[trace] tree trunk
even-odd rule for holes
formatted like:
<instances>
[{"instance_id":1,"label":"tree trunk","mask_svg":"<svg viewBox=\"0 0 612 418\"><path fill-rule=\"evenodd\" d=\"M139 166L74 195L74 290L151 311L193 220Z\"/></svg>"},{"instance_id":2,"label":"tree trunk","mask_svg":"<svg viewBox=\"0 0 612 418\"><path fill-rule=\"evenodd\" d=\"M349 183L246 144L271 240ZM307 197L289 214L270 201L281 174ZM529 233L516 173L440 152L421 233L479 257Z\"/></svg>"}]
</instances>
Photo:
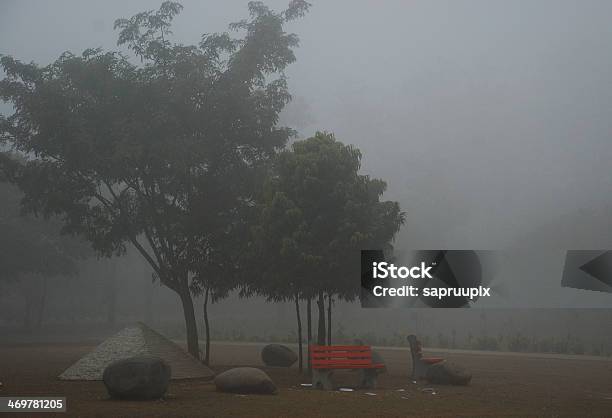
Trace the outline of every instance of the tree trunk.
<instances>
[{"instance_id":1,"label":"tree trunk","mask_svg":"<svg viewBox=\"0 0 612 418\"><path fill-rule=\"evenodd\" d=\"M31 329L31 325L32 301L32 296L30 292L26 289L24 294L25 300L24 319L23 323L25 331L30 331Z\"/></svg>"},{"instance_id":2,"label":"tree trunk","mask_svg":"<svg viewBox=\"0 0 612 418\"><path fill-rule=\"evenodd\" d=\"M76 296L75 294L73 289L69 290L70 310L70 320L72 324L76 324L77 304Z\"/></svg>"},{"instance_id":3,"label":"tree trunk","mask_svg":"<svg viewBox=\"0 0 612 418\"><path fill-rule=\"evenodd\" d=\"M298 334L297 336L298 340L299 360L299 370L301 374L303 371L303 359L302 336L302 326L300 313L299 302L299 296L296 292L295 298L295 302L297 319Z\"/></svg>"},{"instance_id":4,"label":"tree trunk","mask_svg":"<svg viewBox=\"0 0 612 418\"><path fill-rule=\"evenodd\" d=\"M107 269L107 273L111 276L106 278L109 282L107 290L107 323L111 326L115 324L116 320L117 296L117 289L116 276L117 266L115 260L109 260L110 265Z\"/></svg>"},{"instance_id":5,"label":"tree trunk","mask_svg":"<svg viewBox=\"0 0 612 418\"><path fill-rule=\"evenodd\" d=\"M326 330L325 309L324 296L323 292L320 292L318 298L317 302L318 312L318 327L317 344L322 345L326 345Z\"/></svg>"},{"instance_id":6,"label":"tree trunk","mask_svg":"<svg viewBox=\"0 0 612 418\"><path fill-rule=\"evenodd\" d=\"M207 306L208 308L209 292L208 286L206 289L203 307L203 311L205 330L205 357L203 362L207 365L211 364L210 363L210 331L208 315Z\"/></svg>"},{"instance_id":7,"label":"tree trunk","mask_svg":"<svg viewBox=\"0 0 612 418\"><path fill-rule=\"evenodd\" d=\"M332 296L331 294L328 294L328 312L327 337L327 344L330 345L332 344L332 327L331 323L332 315L332 305L333 301Z\"/></svg>"},{"instance_id":8,"label":"tree trunk","mask_svg":"<svg viewBox=\"0 0 612 418\"><path fill-rule=\"evenodd\" d=\"M153 294L154 286L151 279L151 274L146 270L143 276L144 286L144 322L150 326L153 324Z\"/></svg>"},{"instance_id":9,"label":"tree trunk","mask_svg":"<svg viewBox=\"0 0 612 418\"><path fill-rule=\"evenodd\" d=\"M41 293L40 304L38 314L37 324L36 325L39 330L42 326L45 310L47 295L47 279L48 279L47 275L43 274L42 277Z\"/></svg>"},{"instance_id":10,"label":"tree trunk","mask_svg":"<svg viewBox=\"0 0 612 418\"><path fill-rule=\"evenodd\" d=\"M185 284L184 289L180 289L179 295L182 303L185 322L187 342L188 352L198 360L200 357L198 341L198 334L197 325L192 298L188 287Z\"/></svg>"},{"instance_id":11,"label":"tree trunk","mask_svg":"<svg viewBox=\"0 0 612 418\"><path fill-rule=\"evenodd\" d=\"M310 347L312 340L312 308L311 304L312 300L310 296L307 300L307 332L308 354L308 369L310 373L311 371Z\"/></svg>"}]
</instances>

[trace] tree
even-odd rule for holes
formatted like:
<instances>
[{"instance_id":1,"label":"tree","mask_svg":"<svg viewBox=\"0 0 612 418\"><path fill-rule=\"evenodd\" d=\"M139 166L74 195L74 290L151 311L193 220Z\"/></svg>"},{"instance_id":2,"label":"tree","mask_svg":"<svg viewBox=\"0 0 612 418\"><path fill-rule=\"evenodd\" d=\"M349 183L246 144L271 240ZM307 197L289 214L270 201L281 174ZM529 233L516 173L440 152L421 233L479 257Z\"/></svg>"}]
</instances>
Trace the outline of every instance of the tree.
<instances>
[{"instance_id":1,"label":"tree","mask_svg":"<svg viewBox=\"0 0 612 418\"><path fill-rule=\"evenodd\" d=\"M292 263L296 258L289 256L279 257L279 254L286 255L293 250L283 246L289 242L277 241L281 236L283 230L287 231L287 227L292 225L293 219L290 208L283 206L283 202L272 202L269 207L261 207L262 210L260 224L254 227L252 245L243 259L243 265L250 265L247 270L251 272L248 277L243 277L241 283L241 296L249 296L256 294L265 297L267 302L282 302L293 301L295 305L297 325L297 334L299 370L303 372L302 327L299 300L305 296L302 282L304 278L298 264ZM250 257L248 263L244 261Z\"/></svg>"},{"instance_id":2,"label":"tree","mask_svg":"<svg viewBox=\"0 0 612 418\"><path fill-rule=\"evenodd\" d=\"M0 98L12 104L15 113L0 119L0 141L28 158L26 164L17 164L5 155L3 159L4 169L25 194L22 205L26 212L62 217L64 233L78 234L88 239L99 254L106 256L125 253L126 245L131 244L151 266L161 283L176 292L182 302L189 353L199 358L198 335L191 292L193 279L207 262L207 254L215 252L216 238L239 231L243 212L252 205L252 190L260 179L261 167L292 134L292 130L276 126L279 113L290 98L282 71L295 60L293 49L299 43L296 35L284 33L283 24L306 13L309 5L305 1L293 0L285 11L276 14L259 2L249 2L250 18L230 26L243 32L243 38L232 38L228 33L204 35L199 45L185 45L169 42L172 19L183 7L177 3L165 1L157 11L148 11L114 22L119 30L118 44L127 46L141 61L139 66L120 53L89 49L78 55L67 52L46 67L23 63L9 56L2 56L0 63L6 74L0 85Z\"/></svg>"},{"instance_id":3,"label":"tree","mask_svg":"<svg viewBox=\"0 0 612 418\"><path fill-rule=\"evenodd\" d=\"M323 344L330 339L326 334L324 297L326 293L331 301L333 296L352 301L359 293L360 250L371 248L389 249L392 240L405 220L397 202L379 200L387 187L384 181L359 174L361 154L357 148L338 142L331 133L317 132L314 137L294 143L291 148L279 153L265 186L260 205L260 221L254 232L257 258L265 260L259 267L264 279L251 285L268 293L276 291L279 297L290 292L308 301L316 297L318 312L318 343ZM327 312L331 319L331 304Z\"/></svg>"},{"instance_id":4,"label":"tree","mask_svg":"<svg viewBox=\"0 0 612 418\"><path fill-rule=\"evenodd\" d=\"M21 195L15 187L3 181L5 179L0 175L0 240L0 282L9 287L19 287L25 302L24 317L24 326L29 329L33 321L34 306L38 306L36 326L40 327L44 317L48 285L48 278L59 276L72 276L77 273L76 259L87 257L87 252L80 242L60 236L57 221L44 222L28 217L24 218L19 216L19 200Z\"/></svg>"}]
</instances>

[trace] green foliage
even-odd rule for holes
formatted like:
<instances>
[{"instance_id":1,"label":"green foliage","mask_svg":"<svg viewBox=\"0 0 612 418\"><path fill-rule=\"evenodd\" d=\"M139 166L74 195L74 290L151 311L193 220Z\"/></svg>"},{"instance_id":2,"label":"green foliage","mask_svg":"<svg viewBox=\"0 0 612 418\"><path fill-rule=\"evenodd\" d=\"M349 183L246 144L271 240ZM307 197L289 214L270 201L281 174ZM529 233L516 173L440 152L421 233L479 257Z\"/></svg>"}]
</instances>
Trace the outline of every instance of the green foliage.
<instances>
[{"instance_id":1,"label":"green foliage","mask_svg":"<svg viewBox=\"0 0 612 418\"><path fill-rule=\"evenodd\" d=\"M176 2L165 1L160 7L158 11L148 11L139 13L128 19L116 19L114 26L115 29L121 29L117 45L127 44L138 55L147 59L155 59L163 54L163 50L169 48L171 43L165 38L172 33L170 29L173 18L183 9L182 5Z\"/></svg>"},{"instance_id":2,"label":"green foliage","mask_svg":"<svg viewBox=\"0 0 612 418\"><path fill-rule=\"evenodd\" d=\"M492 336L483 335L476 338L472 343L472 348L477 350L496 351L500 349L500 340Z\"/></svg>"},{"instance_id":3,"label":"green foliage","mask_svg":"<svg viewBox=\"0 0 612 418\"><path fill-rule=\"evenodd\" d=\"M166 2L156 11L143 12L114 24L120 30L118 44L125 45L141 59L142 65L135 65L121 53L89 49L78 55L67 52L45 68L2 55L0 63L7 76L0 82L0 98L12 104L15 113L0 119L0 141L27 158L26 164L17 164L5 155L1 162L4 172L25 194L22 205L25 212L61 217L64 232L84 236L101 255L123 254L127 243L133 244L154 270L161 283L179 293L184 303L191 304L190 291L210 286L208 275L235 267L233 251L238 251L246 217L253 205L253 195L262 179L265 163L292 136L292 130L276 126L279 113L290 98L282 71L296 59L291 49L297 45L297 36L283 32L284 23L305 13L308 3L293 0L287 10L277 14L258 2L249 3L250 18L233 26L245 30L244 37L234 39L228 34L205 35L199 45L181 45L169 40L172 19L183 8L178 3ZM191 332L190 351L196 351L197 332L193 318Z\"/></svg>"},{"instance_id":4,"label":"green foliage","mask_svg":"<svg viewBox=\"0 0 612 418\"><path fill-rule=\"evenodd\" d=\"M0 280L17 280L28 274L41 274L49 276L70 276L76 274L76 259L85 257L89 254L84 247L82 242L60 236L58 223L53 220L48 222L26 217L19 216L19 202L21 195L15 187L5 182L0 182L0 246Z\"/></svg>"},{"instance_id":5,"label":"green foliage","mask_svg":"<svg viewBox=\"0 0 612 418\"><path fill-rule=\"evenodd\" d=\"M119 19L115 26L121 29L118 43L127 45L147 63L142 67L135 66L119 53L91 49L78 56L66 52L51 65L42 68L4 55L0 62L8 77L0 82L0 97L14 105L15 113L0 122L1 138L19 153L35 156L22 166L5 162L7 171L26 194L22 204L27 212L63 216L65 232L84 234L103 255L123 252L126 241L137 242L142 236L151 250L139 247L165 284L173 286L174 277L186 274L193 266L191 261L214 246L217 238L233 226L236 212L248 204L258 165L286 142L292 132L275 126L279 112L289 99L283 76L264 85L264 79L295 60L291 47L296 45L298 38L281 30L285 18L256 3L250 3L251 19L239 24L248 30L245 38L229 42L228 35L206 37L200 46L184 46L167 41L172 19L182 8L178 3L164 2L157 12L142 12L129 19ZM287 13L293 17L303 6L295 3ZM228 60L218 59L220 50L230 53Z\"/></svg>"},{"instance_id":6,"label":"green foliage","mask_svg":"<svg viewBox=\"0 0 612 418\"><path fill-rule=\"evenodd\" d=\"M359 174L361 154L356 147L344 145L328 133L318 132L314 137L294 143L291 148L280 153L274 162L274 166L265 186L262 199L259 225L254 230L257 260L267 260L258 268L264 279L250 284L254 291L264 294L275 300L301 295L307 297L323 292L336 295L347 300L353 299L357 295L360 263L360 250L370 248L386 248L404 221L404 216L396 202L379 201L387 185L383 181Z\"/></svg>"}]
</instances>

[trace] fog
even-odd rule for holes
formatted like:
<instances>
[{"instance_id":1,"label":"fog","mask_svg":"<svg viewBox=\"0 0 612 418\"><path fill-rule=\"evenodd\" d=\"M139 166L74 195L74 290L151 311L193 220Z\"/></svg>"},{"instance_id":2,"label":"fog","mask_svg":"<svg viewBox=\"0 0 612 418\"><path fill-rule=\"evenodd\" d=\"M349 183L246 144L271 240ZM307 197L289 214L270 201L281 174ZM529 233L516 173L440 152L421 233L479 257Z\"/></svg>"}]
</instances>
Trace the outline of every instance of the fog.
<instances>
[{"instance_id":1,"label":"fog","mask_svg":"<svg viewBox=\"0 0 612 418\"><path fill-rule=\"evenodd\" d=\"M282 115L282 122L297 129L301 138L310 136L317 130L333 131L339 140L359 146L363 154L363 171L388 182L387 199L399 201L408 218L394 245L399 256L408 249L503 249L501 268L495 280L505 286L504 296L483 303L482 307L531 308L612 308L612 294L561 288L560 283L566 249L612 249L612 170L612 47L612 2L591 0L475 0L315 1L306 17L290 24L288 29L301 37L296 61L286 72L294 99ZM41 64L50 63L66 50L77 52L96 46L117 50L113 20L159 6L158 1L29 1L3 0L0 4L0 53ZM184 1L184 11L175 19L173 39L186 44L198 42L202 34L227 30L227 24L247 16L246 1ZM376 322L409 317L409 311L362 311L358 305L338 305L339 324L362 319L365 332L376 328ZM540 328L549 330L554 322L564 334L569 313L503 310L496 313L499 325L513 318L526 325L535 316L549 319ZM239 302L233 298L214 307L211 315L224 318L223 327L249 328L247 314L235 312ZM121 261L127 271L140 271L139 275L124 274L120 282L128 296L131 281L140 283L149 274L137 258ZM443 322L462 315L478 330L482 321L474 312L422 313ZM256 300L248 302L261 318L278 314L273 307ZM173 305L175 297L161 288L158 302ZM595 315L609 315L594 328L610 326L610 314L603 311ZM282 9L288 1L265 1L271 8ZM279 326L281 335L292 326L289 318ZM127 310L129 296L118 308ZM167 309L179 318L179 309ZM10 112L8 104L0 110Z\"/></svg>"}]
</instances>

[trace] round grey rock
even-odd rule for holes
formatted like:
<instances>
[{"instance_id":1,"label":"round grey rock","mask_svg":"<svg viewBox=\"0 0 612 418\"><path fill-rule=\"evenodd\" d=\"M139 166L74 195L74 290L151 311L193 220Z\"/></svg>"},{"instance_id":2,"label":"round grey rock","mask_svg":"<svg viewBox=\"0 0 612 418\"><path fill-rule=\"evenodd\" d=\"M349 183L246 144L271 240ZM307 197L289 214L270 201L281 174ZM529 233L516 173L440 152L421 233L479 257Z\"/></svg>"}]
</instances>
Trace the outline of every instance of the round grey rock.
<instances>
[{"instance_id":1,"label":"round grey rock","mask_svg":"<svg viewBox=\"0 0 612 418\"><path fill-rule=\"evenodd\" d=\"M454 363L445 361L431 365L427 369L426 376L426 380L433 384L456 385L467 385L471 381L472 375L464 368Z\"/></svg>"},{"instance_id":2,"label":"round grey rock","mask_svg":"<svg viewBox=\"0 0 612 418\"><path fill-rule=\"evenodd\" d=\"M146 400L159 399L166 393L171 377L171 369L169 365L161 359L153 356L138 356L116 361L106 367L103 373L103 381L109 394L112 398L130 400Z\"/></svg>"},{"instance_id":3,"label":"round grey rock","mask_svg":"<svg viewBox=\"0 0 612 418\"><path fill-rule=\"evenodd\" d=\"M240 367L231 369L219 374L215 377L214 382L218 391L225 392L245 394L275 394L277 390L276 386L265 372L259 369L250 367Z\"/></svg>"},{"instance_id":4,"label":"round grey rock","mask_svg":"<svg viewBox=\"0 0 612 418\"><path fill-rule=\"evenodd\" d=\"M297 354L289 348L283 345L279 344L269 344L262 349L261 356L263 363L268 366L283 367L289 367L295 363L298 359Z\"/></svg>"}]
</instances>

